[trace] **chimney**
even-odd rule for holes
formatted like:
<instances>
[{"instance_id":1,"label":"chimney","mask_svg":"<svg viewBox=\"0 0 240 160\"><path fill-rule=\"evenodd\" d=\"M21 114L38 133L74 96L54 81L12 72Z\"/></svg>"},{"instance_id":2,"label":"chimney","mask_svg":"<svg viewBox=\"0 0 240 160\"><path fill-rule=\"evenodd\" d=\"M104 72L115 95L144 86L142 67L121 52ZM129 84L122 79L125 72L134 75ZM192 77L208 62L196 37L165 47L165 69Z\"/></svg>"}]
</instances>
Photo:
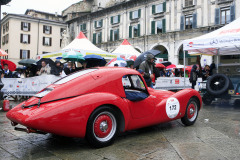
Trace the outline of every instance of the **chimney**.
<instances>
[{"instance_id":1,"label":"chimney","mask_svg":"<svg viewBox=\"0 0 240 160\"><path fill-rule=\"evenodd\" d=\"M3 12L2 15L3 13L3 19L7 14L7 12Z\"/></svg>"}]
</instances>

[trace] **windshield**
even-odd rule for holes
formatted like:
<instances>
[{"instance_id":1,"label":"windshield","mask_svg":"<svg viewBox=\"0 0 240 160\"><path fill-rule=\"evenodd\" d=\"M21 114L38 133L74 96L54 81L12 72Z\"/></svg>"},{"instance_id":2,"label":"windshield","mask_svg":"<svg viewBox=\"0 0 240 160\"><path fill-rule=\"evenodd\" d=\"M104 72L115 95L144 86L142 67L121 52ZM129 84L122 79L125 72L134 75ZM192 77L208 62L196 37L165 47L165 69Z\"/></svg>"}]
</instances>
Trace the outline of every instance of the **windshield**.
<instances>
[{"instance_id":1,"label":"windshield","mask_svg":"<svg viewBox=\"0 0 240 160\"><path fill-rule=\"evenodd\" d=\"M68 75L70 76L67 76L55 82L54 84L62 84L72 80L78 77L94 71L98 69L88 69L86 70L81 71Z\"/></svg>"}]
</instances>

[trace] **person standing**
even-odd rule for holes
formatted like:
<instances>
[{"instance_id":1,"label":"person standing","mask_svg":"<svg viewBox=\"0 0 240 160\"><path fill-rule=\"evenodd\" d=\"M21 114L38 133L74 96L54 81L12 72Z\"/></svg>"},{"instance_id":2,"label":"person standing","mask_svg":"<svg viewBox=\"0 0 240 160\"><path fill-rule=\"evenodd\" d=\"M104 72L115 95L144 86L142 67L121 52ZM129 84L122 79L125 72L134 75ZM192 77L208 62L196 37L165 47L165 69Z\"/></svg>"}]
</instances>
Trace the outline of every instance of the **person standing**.
<instances>
[{"instance_id":1,"label":"person standing","mask_svg":"<svg viewBox=\"0 0 240 160\"><path fill-rule=\"evenodd\" d=\"M154 78L153 69L154 62L155 58L152 54L148 54L145 61L144 61L140 64L139 69L141 69L144 73L144 78L147 84L147 86L153 88L153 86L152 79Z\"/></svg>"},{"instance_id":2,"label":"person standing","mask_svg":"<svg viewBox=\"0 0 240 160\"><path fill-rule=\"evenodd\" d=\"M40 72L39 70L37 74L40 75L49 75L51 71L51 67L47 64L46 63L45 61L42 61L41 65L43 66L41 67Z\"/></svg>"},{"instance_id":3,"label":"person standing","mask_svg":"<svg viewBox=\"0 0 240 160\"><path fill-rule=\"evenodd\" d=\"M192 84L192 89L195 89L195 87L197 80L198 76L197 69L197 65L193 65L192 69L190 73L190 79L189 79Z\"/></svg>"},{"instance_id":4,"label":"person standing","mask_svg":"<svg viewBox=\"0 0 240 160\"><path fill-rule=\"evenodd\" d=\"M61 62L59 61L55 61L55 65L51 70L51 74L58 76L60 76L62 73Z\"/></svg>"},{"instance_id":5,"label":"person standing","mask_svg":"<svg viewBox=\"0 0 240 160\"><path fill-rule=\"evenodd\" d=\"M2 73L2 78L12 78L12 73L9 69L8 64L4 64L3 75Z\"/></svg>"}]
</instances>

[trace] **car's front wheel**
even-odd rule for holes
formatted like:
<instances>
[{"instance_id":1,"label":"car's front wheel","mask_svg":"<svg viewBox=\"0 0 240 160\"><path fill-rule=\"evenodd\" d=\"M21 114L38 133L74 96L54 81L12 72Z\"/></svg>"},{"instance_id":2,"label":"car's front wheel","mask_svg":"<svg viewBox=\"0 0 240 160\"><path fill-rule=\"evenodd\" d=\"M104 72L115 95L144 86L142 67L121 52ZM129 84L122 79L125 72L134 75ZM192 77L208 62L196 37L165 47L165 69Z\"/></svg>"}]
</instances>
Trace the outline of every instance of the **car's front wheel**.
<instances>
[{"instance_id":1,"label":"car's front wheel","mask_svg":"<svg viewBox=\"0 0 240 160\"><path fill-rule=\"evenodd\" d=\"M193 125L195 122L198 116L199 107L200 107L198 102L195 98L191 98L188 103L187 106L184 117L182 118L181 119L182 123L187 126Z\"/></svg>"},{"instance_id":2,"label":"car's front wheel","mask_svg":"<svg viewBox=\"0 0 240 160\"><path fill-rule=\"evenodd\" d=\"M86 135L86 137L91 146L98 148L108 146L112 144L118 132L118 123L117 114L115 110L110 107L106 106L103 106L95 110L91 115L88 121Z\"/></svg>"}]
</instances>

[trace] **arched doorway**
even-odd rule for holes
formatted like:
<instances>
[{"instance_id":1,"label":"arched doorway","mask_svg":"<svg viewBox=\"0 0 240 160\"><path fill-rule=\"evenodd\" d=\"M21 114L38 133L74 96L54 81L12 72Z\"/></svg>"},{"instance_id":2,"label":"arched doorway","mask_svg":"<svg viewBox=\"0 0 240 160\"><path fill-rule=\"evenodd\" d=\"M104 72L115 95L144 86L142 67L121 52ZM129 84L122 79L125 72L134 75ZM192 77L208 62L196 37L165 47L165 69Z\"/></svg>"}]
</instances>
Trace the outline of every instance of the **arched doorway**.
<instances>
[{"instance_id":1,"label":"arched doorway","mask_svg":"<svg viewBox=\"0 0 240 160\"><path fill-rule=\"evenodd\" d=\"M163 58L164 61L168 61L168 50L162 45L158 45L156 46L151 49L156 50L158 50L162 52L160 54L155 57L158 58Z\"/></svg>"},{"instance_id":2,"label":"arched doorway","mask_svg":"<svg viewBox=\"0 0 240 160\"><path fill-rule=\"evenodd\" d=\"M197 56L194 56L187 53L189 52L186 52L185 56L186 60L186 62L185 60L186 65L191 65L199 63L197 61ZM184 58L183 60L184 56L183 45L181 45L181 47L179 49L179 54L178 52L179 58L178 56L179 60L179 64L182 64L183 66L184 62Z\"/></svg>"}]
</instances>

